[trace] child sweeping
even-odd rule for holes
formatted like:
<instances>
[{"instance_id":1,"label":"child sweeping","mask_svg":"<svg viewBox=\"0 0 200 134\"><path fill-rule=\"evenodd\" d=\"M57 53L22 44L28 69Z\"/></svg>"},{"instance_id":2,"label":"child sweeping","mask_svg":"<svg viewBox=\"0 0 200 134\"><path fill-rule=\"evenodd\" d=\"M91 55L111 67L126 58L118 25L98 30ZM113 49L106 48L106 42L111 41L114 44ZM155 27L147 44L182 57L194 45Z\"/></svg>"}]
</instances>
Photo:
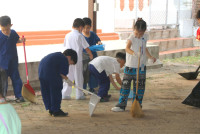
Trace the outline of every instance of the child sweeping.
<instances>
[{"instance_id":1,"label":"child sweeping","mask_svg":"<svg viewBox=\"0 0 200 134\"><path fill-rule=\"evenodd\" d=\"M142 101L145 89L146 71L146 54L149 58L153 59L153 63L154 62L157 60L155 58L151 56L147 48L146 47L147 39L147 34L144 34L146 30L147 26L145 21L141 18L138 18L133 28L133 34L129 37L127 41L126 52L126 62L124 71L124 75L122 85L120 92L120 94L119 103L114 107L111 110L115 112L120 112L125 111L126 105L127 107L127 102L131 86L131 81L133 80L134 87L133 92L133 102L136 96L136 74L138 67L138 57L140 56L139 78L139 82L138 95L139 102L142 108ZM141 47L141 52L139 51L140 49Z\"/></svg>"}]
</instances>

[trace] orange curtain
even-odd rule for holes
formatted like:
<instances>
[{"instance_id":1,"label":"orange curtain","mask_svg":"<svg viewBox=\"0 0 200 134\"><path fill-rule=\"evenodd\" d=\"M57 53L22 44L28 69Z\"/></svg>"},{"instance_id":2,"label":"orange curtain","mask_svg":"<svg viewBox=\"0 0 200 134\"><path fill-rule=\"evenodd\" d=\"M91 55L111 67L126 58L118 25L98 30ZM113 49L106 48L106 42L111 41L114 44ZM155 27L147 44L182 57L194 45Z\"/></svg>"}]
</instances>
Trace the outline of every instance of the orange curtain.
<instances>
[{"instance_id":1,"label":"orange curtain","mask_svg":"<svg viewBox=\"0 0 200 134\"><path fill-rule=\"evenodd\" d=\"M143 0L139 0L139 9L141 12L144 6L143 5Z\"/></svg>"},{"instance_id":2,"label":"orange curtain","mask_svg":"<svg viewBox=\"0 0 200 134\"><path fill-rule=\"evenodd\" d=\"M122 12L124 8L124 0L120 0L120 8Z\"/></svg>"},{"instance_id":3,"label":"orange curtain","mask_svg":"<svg viewBox=\"0 0 200 134\"><path fill-rule=\"evenodd\" d=\"M133 11L134 7L134 0L129 0L129 7L130 11Z\"/></svg>"}]
</instances>

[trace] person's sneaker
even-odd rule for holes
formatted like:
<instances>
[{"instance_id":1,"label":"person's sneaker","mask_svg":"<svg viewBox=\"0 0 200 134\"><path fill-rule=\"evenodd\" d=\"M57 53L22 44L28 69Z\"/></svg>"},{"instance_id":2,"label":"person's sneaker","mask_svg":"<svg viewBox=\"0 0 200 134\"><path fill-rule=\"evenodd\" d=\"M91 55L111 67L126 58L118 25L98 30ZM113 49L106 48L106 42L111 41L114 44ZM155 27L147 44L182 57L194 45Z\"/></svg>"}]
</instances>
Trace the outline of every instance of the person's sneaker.
<instances>
[{"instance_id":1,"label":"person's sneaker","mask_svg":"<svg viewBox=\"0 0 200 134\"><path fill-rule=\"evenodd\" d=\"M15 101L18 103L26 102L25 101L23 97L19 97L21 98L17 98Z\"/></svg>"},{"instance_id":2,"label":"person's sneaker","mask_svg":"<svg viewBox=\"0 0 200 134\"><path fill-rule=\"evenodd\" d=\"M61 98L64 100L71 100L71 96L65 96Z\"/></svg>"},{"instance_id":3,"label":"person's sneaker","mask_svg":"<svg viewBox=\"0 0 200 134\"><path fill-rule=\"evenodd\" d=\"M63 112L61 109L57 112L52 112L52 116L55 117L64 117L68 116L68 113L66 112L67 113Z\"/></svg>"},{"instance_id":4,"label":"person's sneaker","mask_svg":"<svg viewBox=\"0 0 200 134\"><path fill-rule=\"evenodd\" d=\"M109 98L111 98L111 95L109 94L106 96Z\"/></svg>"},{"instance_id":5,"label":"person's sneaker","mask_svg":"<svg viewBox=\"0 0 200 134\"><path fill-rule=\"evenodd\" d=\"M123 108L118 107L114 107L110 110L114 112L124 112L126 110Z\"/></svg>"},{"instance_id":6,"label":"person's sneaker","mask_svg":"<svg viewBox=\"0 0 200 134\"><path fill-rule=\"evenodd\" d=\"M96 91L92 88L90 88L89 91L93 93Z\"/></svg>"},{"instance_id":7,"label":"person's sneaker","mask_svg":"<svg viewBox=\"0 0 200 134\"><path fill-rule=\"evenodd\" d=\"M85 100L86 98L84 95L79 97L75 98L78 100Z\"/></svg>"},{"instance_id":8,"label":"person's sneaker","mask_svg":"<svg viewBox=\"0 0 200 134\"><path fill-rule=\"evenodd\" d=\"M51 117L53 112L50 110L49 111L49 114Z\"/></svg>"},{"instance_id":9,"label":"person's sneaker","mask_svg":"<svg viewBox=\"0 0 200 134\"><path fill-rule=\"evenodd\" d=\"M101 98L100 101L101 102L109 102L109 99L105 98Z\"/></svg>"},{"instance_id":10,"label":"person's sneaker","mask_svg":"<svg viewBox=\"0 0 200 134\"><path fill-rule=\"evenodd\" d=\"M102 97L100 100L100 102L109 102L109 97L105 96L107 97Z\"/></svg>"}]
</instances>

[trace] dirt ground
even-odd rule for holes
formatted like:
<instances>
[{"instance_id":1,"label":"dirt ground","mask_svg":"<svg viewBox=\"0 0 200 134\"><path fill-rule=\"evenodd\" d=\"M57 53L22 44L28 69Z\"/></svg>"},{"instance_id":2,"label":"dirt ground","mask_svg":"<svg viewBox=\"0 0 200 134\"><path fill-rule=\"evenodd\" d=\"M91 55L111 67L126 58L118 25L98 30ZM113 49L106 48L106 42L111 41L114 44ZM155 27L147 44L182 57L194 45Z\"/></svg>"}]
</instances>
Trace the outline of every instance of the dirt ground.
<instances>
[{"instance_id":1,"label":"dirt ground","mask_svg":"<svg viewBox=\"0 0 200 134\"><path fill-rule=\"evenodd\" d=\"M194 71L198 66L193 66L181 64L168 63L159 69L152 69L147 71L146 89L143 102L143 111L146 117L142 118L132 118L130 114L131 100L129 100L128 105L125 112L114 113L110 109L118 103L119 91L115 90L111 90L110 93L112 96L110 102L103 103L99 103L94 113L93 117L90 117L88 110L89 94L86 100L79 101L74 99L70 100L62 100L62 110L69 112L69 117L63 117L57 118L49 116L44 107L41 96L38 96L38 105L28 103L18 104L12 102L21 119L22 125L22 134L92 134L200 134L200 109L182 104L181 102L189 95L193 88L199 82L200 78L199 76L196 80L187 80L176 74L179 72L183 72Z\"/></svg>"}]
</instances>

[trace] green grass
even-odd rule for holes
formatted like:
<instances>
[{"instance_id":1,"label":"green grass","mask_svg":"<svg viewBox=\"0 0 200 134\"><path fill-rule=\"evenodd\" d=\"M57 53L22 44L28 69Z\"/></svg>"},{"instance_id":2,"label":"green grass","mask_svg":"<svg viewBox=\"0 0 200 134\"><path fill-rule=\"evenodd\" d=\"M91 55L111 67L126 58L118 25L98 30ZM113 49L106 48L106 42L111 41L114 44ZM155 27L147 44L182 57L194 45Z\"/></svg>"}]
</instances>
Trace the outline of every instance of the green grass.
<instances>
[{"instance_id":1,"label":"green grass","mask_svg":"<svg viewBox=\"0 0 200 134\"><path fill-rule=\"evenodd\" d=\"M192 56L184 57L173 59L167 59L163 60L163 63L171 62L176 63L181 63L193 65L199 65L200 63L200 55L196 56Z\"/></svg>"}]
</instances>

